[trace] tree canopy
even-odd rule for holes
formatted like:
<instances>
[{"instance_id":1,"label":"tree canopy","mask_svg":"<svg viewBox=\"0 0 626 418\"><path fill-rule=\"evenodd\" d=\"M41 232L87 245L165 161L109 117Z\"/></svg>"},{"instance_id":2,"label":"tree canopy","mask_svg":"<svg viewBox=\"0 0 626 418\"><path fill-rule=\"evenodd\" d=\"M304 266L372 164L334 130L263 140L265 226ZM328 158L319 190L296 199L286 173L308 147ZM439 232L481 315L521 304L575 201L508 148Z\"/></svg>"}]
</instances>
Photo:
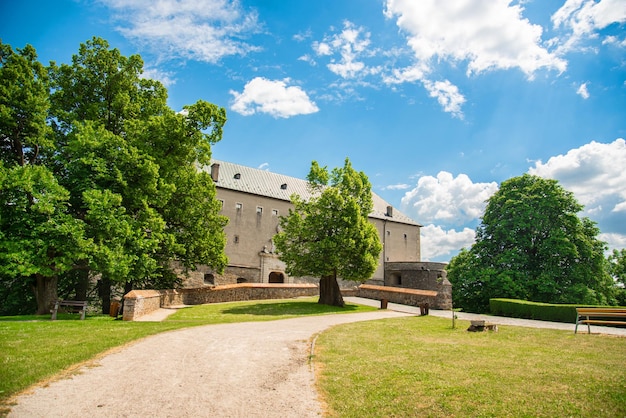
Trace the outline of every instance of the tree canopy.
<instances>
[{"instance_id":1,"label":"tree canopy","mask_svg":"<svg viewBox=\"0 0 626 418\"><path fill-rule=\"evenodd\" d=\"M177 281L173 261L187 270L203 263L220 272L226 264L224 227L228 219L219 214L215 186L209 174L197 170L197 165L209 163L212 145L221 140L226 117L225 109L201 100L177 112L166 106L167 91L160 82L143 78L143 60L137 55L126 57L102 39L94 38L81 45L70 64L44 66L37 62L35 50L29 46L15 52L7 45L1 45L0 90L0 196L2 232L0 238L3 260L0 277L4 281L28 280L34 284L39 298L44 286L48 295L37 300L39 313L45 313L56 296L56 283L60 280L71 288L70 281L76 281L73 291L85 297L85 282L91 277L100 276L104 311L108 308L110 284L119 283L129 288L148 286L161 288L174 286Z\"/></svg>"},{"instance_id":2,"label":"tree canopy","mask_svg":"<svg viewBox=\"0 0 626 418\"><path fill-rule=\"evenodd\" d=\"M329 173L326 167L322 167L314 160L307 178L313 197L306 199L296 195L292 196L293 208L287 216L281 217L280 224L282 231L275 236L274 241L281 260L285 262L287 274L302 277L307 276L320 277L320 303L339 306L343 306L343 299L339 290L337 278L353 281L366 281L377 268L379 255L382 248L376 229L368 218L373 206L370 182L365 174L354 170L347 158L343 167L334 169Z\"/></svg>"},{"instance_id":3,"label":"tree canopy","mask_svg":"<svg viewBox=\"0 0 626 418\"><path fill-rule=\"evenodd\" d=\"M481 223L477 229L475 242L471 249L462 251L452 259L448 267L448 277L453 286L453 299L456 306L475 312L484 312L488 310L489 299L496 297L514 298L547 303L614 303L612 282L606 271L604 253L607 245L598 239L599 230L591 220L577 216L584 207L577 202L572 193L562 188L557 181L525 174L503 182L499 190L489 200Z\"/></svg>"}]
</instances>

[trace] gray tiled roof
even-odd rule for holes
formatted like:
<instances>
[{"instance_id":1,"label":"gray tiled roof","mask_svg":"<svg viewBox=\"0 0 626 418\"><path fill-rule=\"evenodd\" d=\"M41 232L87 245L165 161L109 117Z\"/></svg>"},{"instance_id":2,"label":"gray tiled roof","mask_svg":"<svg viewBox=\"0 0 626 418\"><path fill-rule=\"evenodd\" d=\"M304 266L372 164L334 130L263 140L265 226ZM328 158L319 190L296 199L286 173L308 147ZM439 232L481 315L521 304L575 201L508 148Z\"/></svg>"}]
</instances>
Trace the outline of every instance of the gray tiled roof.
<instances>
[{"instance_id":1,"label":"gray tiled roof","mask_svg":"<svg viewBox=\"0 0 626 418\"><path fill-rule=\"evenodd\" d=\"M308 182L305 180L266 171L224 161L212 160L212 164L219 164L219 175L216 183L217 187L286 201L290 201L290 196L294 193L307 200L312 195L308 188ZM374 208L369 217L418 226L418 223L394 208L391 216L387 216L387 207L391 205L375 193L372 193ZM201 169L210 173L212 167L206 166Z\"/></svg>"}]
</instances>

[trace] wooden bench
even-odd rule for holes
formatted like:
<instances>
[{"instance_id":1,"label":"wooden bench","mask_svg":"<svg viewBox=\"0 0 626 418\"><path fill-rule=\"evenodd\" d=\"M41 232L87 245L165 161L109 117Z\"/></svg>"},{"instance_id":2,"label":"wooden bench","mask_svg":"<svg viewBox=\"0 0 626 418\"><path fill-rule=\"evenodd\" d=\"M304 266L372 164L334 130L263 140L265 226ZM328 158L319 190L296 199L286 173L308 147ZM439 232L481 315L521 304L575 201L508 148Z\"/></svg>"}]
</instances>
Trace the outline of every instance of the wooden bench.
<instances>
[{"instance_id":1,"label":"wooden bench","mask_svg":"<svg viewBox=\"0 0 626 418\"><path fill-rule=\"evenodd\" d=\"M56 300L54 308L51 312L52 314L51 320L57 320L57 313L60 307L65 306L71 308L72 312L76 312L81 314L81 320L85 320L85 316L87 307L87 301L78 301Z\"/></svg>"},{"instance_id":2,"label":"wooden bench","mask_svg":"<svg viewBox=\"0 0 626 418\"><path fill-rule=\"evenodd\" d=\"M626 308L576 308L577 314L575 333L577 333L578 325L587 325L588 329L588 333L590 333L590 325L594 324L599 325L626 325Z\"/></svg>"}]
</instances>

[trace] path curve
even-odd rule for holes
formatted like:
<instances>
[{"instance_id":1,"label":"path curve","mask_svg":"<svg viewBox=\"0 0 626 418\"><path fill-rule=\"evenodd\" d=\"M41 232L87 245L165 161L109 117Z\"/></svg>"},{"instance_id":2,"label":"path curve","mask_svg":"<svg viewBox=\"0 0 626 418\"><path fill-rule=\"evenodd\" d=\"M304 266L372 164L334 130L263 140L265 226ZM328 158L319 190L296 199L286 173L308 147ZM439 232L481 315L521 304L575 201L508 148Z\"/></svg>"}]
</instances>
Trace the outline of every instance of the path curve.
<instances>
[{"instance_id":1,"label":"path curve","mask_svg":"<svg viewBox=\"0 0 626 418\"><path fill-rule=\"evenodd\" d=\"M314 372L308 361L312 337L330 326L352 322L407 316L412 314L383 310L371 312L303 317L276 321L210 325L168 332L143 339L97 361L96 366L83 367L77 375L53 382L16 398L9 417L144 417L295 417L302 418L322 416L323 408L318 399L314 384Z\"/></svg>"}]
</instances>

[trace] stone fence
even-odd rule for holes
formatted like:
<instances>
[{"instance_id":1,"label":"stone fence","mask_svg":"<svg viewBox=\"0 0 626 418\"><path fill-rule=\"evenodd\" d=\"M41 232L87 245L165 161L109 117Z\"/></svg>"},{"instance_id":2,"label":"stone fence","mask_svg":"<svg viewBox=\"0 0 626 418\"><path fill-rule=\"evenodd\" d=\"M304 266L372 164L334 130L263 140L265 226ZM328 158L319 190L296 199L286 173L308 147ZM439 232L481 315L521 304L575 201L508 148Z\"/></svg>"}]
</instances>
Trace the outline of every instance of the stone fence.
<instances>
[{"instance_id":1,"label":"stone fence","mask_svg":"<svg viewBox=\"0 0 626 418\"><path fill-rule=\"evenodd\" d=\"M130 321L159 309L176 306L206 304L210 303L255 300L276 299L284 299L305 296L314 296L319 294L318 286L311 284L275 284L253 283L236 284L188 289L162 290L133 290L124 296L124 306L123 319Z\"/></svg>"},{"instance_id":2,"label":"stone fence","mask_svg":"<svg viewBox=\"0 0 626 418\"><path fill-rule=\"evenodd\" d=\"M423 304L428 303L431 308L436 309L450 309L450 307L442 306L438 303L438 291L413 289L396 287L371 285L364 284L359 286L358 296L364 298L380 300L386 299L388 302L412 306L419 306Z\"/></svg>"},{"instance_id":3,"label":"stone fence","mask_svg":"<svg viewBox=\"0 0 626 418\"><path fill-rule=\"evenodd\" d=\"M277 284L255 283L236 284L188 289L164 290L133 290L124 296L124 306L123 319L130 321L159 309L177 306L205 304L212 303L253 300L284 299L306 296L315 296L319 294L319 287L313 284ZM451 309L451 303L443 296L443 292L395 287L362 284L358 288L341 290L344 296L355 296L377 300L385 299L389 302L413 306L419 306L427 302L432 309Z\"/></svg>"}]
</instances>

